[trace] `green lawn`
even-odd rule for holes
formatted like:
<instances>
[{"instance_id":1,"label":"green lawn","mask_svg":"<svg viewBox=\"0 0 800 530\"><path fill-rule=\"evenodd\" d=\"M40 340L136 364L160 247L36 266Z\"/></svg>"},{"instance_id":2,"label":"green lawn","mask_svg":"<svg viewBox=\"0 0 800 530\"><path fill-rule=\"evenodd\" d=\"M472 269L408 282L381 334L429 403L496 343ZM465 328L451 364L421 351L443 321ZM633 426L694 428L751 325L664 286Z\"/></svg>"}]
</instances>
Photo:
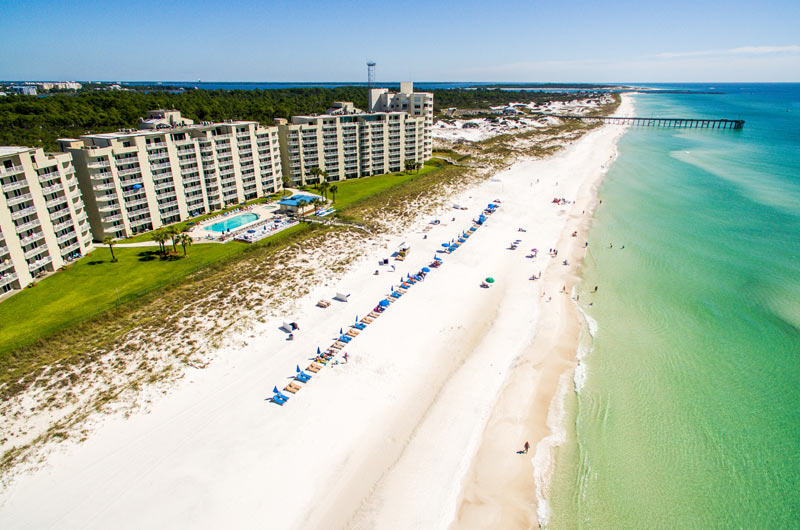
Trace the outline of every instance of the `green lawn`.
<instances>
[{"instance_id":1,"label":"green lawn","mask_svg":"<svg viewBox=\"0 0 800 530\"><path fill-rule=\"evenodd\" d=\"M377 194L385 190L417 177L438 169L443 162L436 159L429 159L418 172L414 171L408 173L402 172L333 182L329 183L338 187L334 207L340 210L346 208L353 203L360 200ZM317 193L313 186L308 186L304 188L308 191ZM328 196L332 198L329 190Z\"/></svg>"}]
</instances>

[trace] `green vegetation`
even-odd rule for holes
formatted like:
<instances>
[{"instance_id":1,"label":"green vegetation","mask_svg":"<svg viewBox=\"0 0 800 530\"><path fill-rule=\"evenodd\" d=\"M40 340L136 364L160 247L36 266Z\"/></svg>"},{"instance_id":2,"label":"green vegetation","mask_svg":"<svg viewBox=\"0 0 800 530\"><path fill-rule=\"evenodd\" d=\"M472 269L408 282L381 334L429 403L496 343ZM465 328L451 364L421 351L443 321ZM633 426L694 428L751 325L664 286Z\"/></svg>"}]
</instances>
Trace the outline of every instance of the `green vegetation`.
<instances>
[{"instance_id":1,"label":"green vegetation","mask_svg":"<svg viewBox=\"0 0 800 530\"><path fill-rule=\"evenodd\" d=\"M47 335L73 323L87 318L149 292L212 263L223 259L240 251L245 244L236 242L227 245L211 244L197 245L187 259L167 260L159 259L156 247L128 247L115 249L116 262L111 261L108 249L99 249L68 268L41 281L34 286L15 295L0 304L0 321L13 324L0 327L0 351L5 351ZM27 315L23 320L14 316L22 314Z\"/></svg>"},{"instance_id":2,"label":"green vegetation","mask_svg":"<svg viewBox=\"0 0 800 530\"><path fill-rule=\"evenodd\" d=\"M400 172L335 182L337 189L335 205L342 217L347 217L346 209L354 203L368 197L379 194L388 189L431 172L441 167L445 162L434 158L426 162L418 172ZM308 191L316 191L315 187L307 186L302 189Z\"/></svg>"},{"instance_id":3,"label":"green vegetation","mask_svg":"<svg viewBox=\"0 0 800 530\"><path fill-rule=\"evenodd\" d=\"M77 137L88 132L97 133L115 131L121 128L136 128L140 119L149 110L160 108L178 109L185 117L198 121L219 121L227 119L247 119L270 125L275 118L324 112L333 101L352 101L357 107L365 108L367 104L367 87L348 87L328 88L304 87L302 88L258 90L190 90L180 93L164 91L138 91L124 92L85 90L75 93L61 93L39 98L17 95L0 98L0 145L22 145L57 150L56 138ZM570 100L579 96L574 93L564 93L485 89L467 90L459 89L433 90L435 110L456 107L463 109L478 109L515 102L537 102Z\"/></svg>"}]
</instances>

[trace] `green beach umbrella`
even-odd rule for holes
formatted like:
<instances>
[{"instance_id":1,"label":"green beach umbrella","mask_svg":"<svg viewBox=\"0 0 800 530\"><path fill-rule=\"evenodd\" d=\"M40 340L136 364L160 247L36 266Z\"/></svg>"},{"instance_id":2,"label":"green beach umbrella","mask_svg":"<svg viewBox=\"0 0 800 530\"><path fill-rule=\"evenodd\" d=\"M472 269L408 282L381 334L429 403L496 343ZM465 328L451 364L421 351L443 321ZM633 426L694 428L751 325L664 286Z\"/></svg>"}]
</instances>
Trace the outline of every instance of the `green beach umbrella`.
<instances>
[{"instance_id":1,"label":"green beach umbrella","mask_svg":"<svg viewBox=\"0 0 800 530\"><path fill-rule=\"evenodd\" d=\"M490 277L488 277L484 280L488 283L493 283L495 282L494 278Z\"/></svg>"}]
</instances>

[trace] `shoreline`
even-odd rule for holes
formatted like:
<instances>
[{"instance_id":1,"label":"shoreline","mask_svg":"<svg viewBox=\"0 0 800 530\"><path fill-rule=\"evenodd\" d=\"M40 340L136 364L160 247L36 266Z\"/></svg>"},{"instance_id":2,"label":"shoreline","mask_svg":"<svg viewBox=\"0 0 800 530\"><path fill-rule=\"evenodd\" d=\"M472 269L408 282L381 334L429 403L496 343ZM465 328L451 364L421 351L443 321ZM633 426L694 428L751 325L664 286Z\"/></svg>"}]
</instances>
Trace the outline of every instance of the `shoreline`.
<instances>
[{"instance_id":1,"label":"shoreline","mask_svg":"<svg viewBox=\"0 0 800 530\"><path fill-rule=\"evenodd\" d=\"M564 441L563 402L571 386L575 390L574 373L580 362L580 335L588 329L585 318L570 294L582 280L580 273L586 251L582 244L591 227L598 202L597 192L610 165L618 155L617 142L627 128L622 128L613 140L611 159L593 179L585 183L570 213L571 220L578 221L577 227L566 222L557 247L561 257L563 249L568 249L567 258L572 265L562 270L554 261L543 276L542 292L555 293L558 309L545 314L538 322L534 341L520 359L520 366L510 377L493 409L482 438L483 442L475 456L468 476L464 482L457 516L450 528L531 528L533 524L546 525L549 515L548 490L555 459L554 450ZM516 439L520 447L527 440L534 449L533 456L528 459L514 453L507 443L508 439ZM622 116L633 112L632 96L623 93L619 112ZM560 292L559 286L567 286L567 295ZM579 237L571 237L571 230L577 230ZM523 460L532 466L520 465Z\"/></svg>"},{"instance_id":2,"label":"shoreline","mask_svg":"<svg viewBox=\"0 0 800 530\"><path fill-rule=\"evenodd\" d=\"M485 430L509 377L526 368L523 353L532 345L534 327L562 300L550 305L540 300L541 281L528 281L529 274L561 268L560 258L525 259L526 248L558 248L571 218L565 208L549 203L554 195L573 199L591 173L584 163L608 152L595 153L598 140L620 130L606 127L592 131L552 158L520 161L451 199L469 210L441 209L441 224L426 232L428 215L400 235L382 236L365 247L361 259L334 285L318 285L282 316L257 323L226 342L210 367L189 371L169 395L152 403L147 413L105 418L96 432L84 442L65 442L40 470L20 478L0 496L0 526L17 528L22 520L38 528L59 522L62 527L137 527L159 525L174 527L250 526L258 522L281 528L359 528L446 527L452 522L462 494L461 484L486 441ZM470 220L493 199L502 199L501 208L455 254L443 255L445 265L413 288L347 347L349 363L326 367L282 408L266 402L274 385L282 388L297 366L305 366L318 346L324 346L358 315L363 317L401 276L428 264L440 245L469 226ZM408 259L373 276L376 260L390 254L404 240L414 248ZM327 309L315 308L316 301L338 291L352 295ZM302 328L292 343L277 329L283 321L298 321ZM489 274L498 280L491 289L480 289L477 285ZM54 500L46 511L34 509L43 495ZM523 238L519 251L507 250L507 242Z\"/></svg>"}]
</instances>

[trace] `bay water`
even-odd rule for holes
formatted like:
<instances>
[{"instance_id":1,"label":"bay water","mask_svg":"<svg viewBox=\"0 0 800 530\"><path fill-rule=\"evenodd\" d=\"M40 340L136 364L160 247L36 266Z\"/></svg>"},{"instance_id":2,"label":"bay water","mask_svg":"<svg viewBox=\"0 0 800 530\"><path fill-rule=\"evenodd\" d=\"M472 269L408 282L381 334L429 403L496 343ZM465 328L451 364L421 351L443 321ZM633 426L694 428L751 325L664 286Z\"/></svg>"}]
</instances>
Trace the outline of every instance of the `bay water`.
<instances>
[{"instance_id":1,"label":"bay water","mask_svg":"<svg viewBox=\"0 0 800 530\"><path fill-rule=\"evenodd\" d=\"M671 85L717 94L636 94L636 116L746 119L743 130L676 129L631 127L619 143L620 155L603 182L580 289L580 303L591 322L592 335L575 378L575 391L568 396L567 441L558 449L550 490L550 528L647 529L670 528L800 528L800 84Z\"/></svg>"}]
</instances>

